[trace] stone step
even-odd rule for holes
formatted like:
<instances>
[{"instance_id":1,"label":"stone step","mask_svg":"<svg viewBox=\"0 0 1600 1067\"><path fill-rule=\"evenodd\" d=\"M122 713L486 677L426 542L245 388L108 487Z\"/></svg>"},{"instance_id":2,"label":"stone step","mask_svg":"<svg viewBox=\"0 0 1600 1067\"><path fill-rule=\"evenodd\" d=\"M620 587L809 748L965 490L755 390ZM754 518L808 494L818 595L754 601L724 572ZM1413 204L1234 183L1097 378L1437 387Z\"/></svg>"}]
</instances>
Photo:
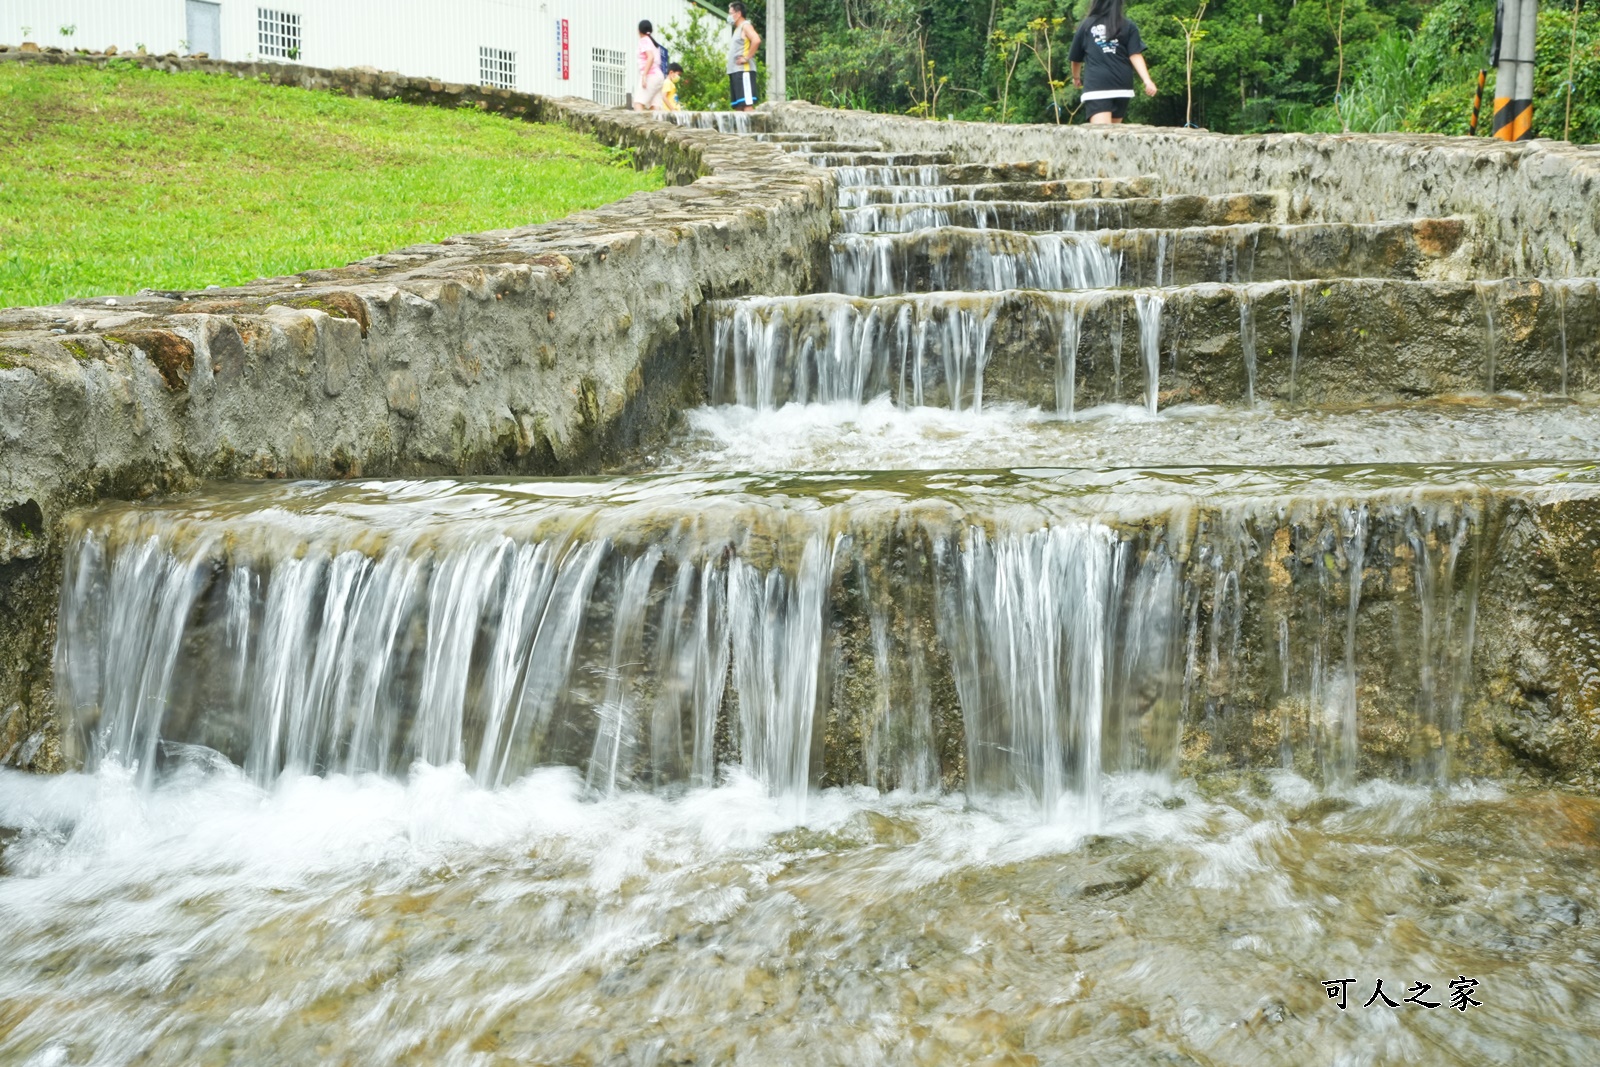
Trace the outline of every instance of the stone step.
<instances>
[{"instance_id":1,"label":"stone step","mask_svg":"<svg viewBox=\"0 0 1600 1067\"><path fill-rule=\"evenodd\" d=\"M812 141L780 143L780 147L787 151L807 155L863 153L872 154L884 154L883 145L867 142L846 142ZM940 160L930 160L923 158L921 162L937 162ZM927 154L917 154L922 157Z\"/></svg>"},{"instance_id":2,"label":"stone step","mask_svg":"<svg viewBox=\"0 0 1600 1067\"><path fill-rule=\"evenodd\" d=\"M911 292L1031 288L1056 290L1287 279L1355 277L1406 278L1464 276L1471 266L1464 219L1445 218L1369 224L1330 223L1276 224L1038 234L948 227L897 234L836 234L830 244L830 290L854 295L880 296Z\"/></svg>"},{"instance_id":3,"label":"stone step","mask_svg":"<svg viewBox=\"0 0 1600 1067\"><path fill-rule=\"evenodd\" d=\"M954 156L947 152L853 152L826 152L804 155L805 160L815 166L827 168L863 168L880 167L899 168L954 164Z\"/></svg>"},{"instance_id":4,"label":"stone step","mask_svg":"<svg viewBox=\"0 0 1600 1067\"><path fill-rule=\"evenodd\" d=\"M939 227L954 227L1038 232L1112 229L1205 227L1282 221L1287 209L1286 198L1273 192L1222 196L1179 195L1156 198L1107 198L1076 200L963 200L932 204L886 204L840 209L836 214L836 227L845 232L862 233L889 232L900 233Z\"/></svg>"},{"instance_id":5,"label":"stone step","mask_svg":"<svg viewBox=\"0 0 1600 1067\"><path fill-rule=\"evenodd\" d=\"M1066 412L1116 401L1163 408L1180 403L1239 404L1253 402L1314 406L1386 403L1502 389L1525 394L1572 395L1600 392L1600 283L1593 279L1457 282L1333 279L1329 280L1063 293L1028 291L905 295L872 299L828 294L713 301L705 309L704 332L711 401L771 407L794 401L864 401L886 393L899 404L970 408L985 402L1012 402Z\"/></svg>"},{"instance_id":6,"label":"stone step","mask_svg":"<svg viewBox=\"0 0 1600 1067\"><path fill-rule=\"evenodd\" d=\"M1051 176L1051 165L1047 160L990 164L951 164L916 166L843 166L832 168L838 186L912 186L969 185L1011 182L1030 182L1046 180Z\"/></svg>"},{"instance_id":7,"label":"stone step","mask_svg":"<svg viewBox=\"0 0 1600 1067\"><path fill-rule=\"evenodd\" d=\"M985 201L1066 201L1096 199L1145 198L1160 196L1162 180L1154 175L1129 178L1112 178L1057 179L1046 181L1013 181L982 184L839 186L838 202L840 209L878 204L933 204L968 200Z\"/></svg>"},{"instance_id":8,"label":"stone step","mask_svg":"<svg viewBox=\"0 0 1600 1067\"><path fill-rule=\"evenodd\" d=\"M711 780L718 760L734 754L773 791L855 783L1007 793L1037 789L1038 738L1061 737L1049 760L1077 752L1095 769L1197 772L1229 766L1283 767L1342 781L1373 775L1437 783L1446 773L1505 773L1521 753L1588 726L1585 681L1600 669L1600 652L1570 621L1600 614L1588 556L1600 517L1600 478L1592 464L1486 464L720 476L231 486L225 508L214 497L105 509L80 518L71 551L57 686L76 719L68 741L101 736L150 775L167 742L208 745L269 785L285 762L311 773L401 773L412 760L460 760L484 785L507 784L537 765L575 765L594 789ZM1546 710L1532 717L1506 698L1520 686ZM131 696L122 677L147 679Z\"/></svg>"},{"instance_id":9,"label":"stone step","mask_svg":"<svg viewBox=\"0 0 1600 1067\"><path fill-rule=\"evenodd\" d=\"M826 135L813 133L789 131L768 131L753 133L749 135L752 140L763 142L786 144L803 143L827 140ZM883 147L875 143L874 150Z\"/></svg>"}]
</instances>

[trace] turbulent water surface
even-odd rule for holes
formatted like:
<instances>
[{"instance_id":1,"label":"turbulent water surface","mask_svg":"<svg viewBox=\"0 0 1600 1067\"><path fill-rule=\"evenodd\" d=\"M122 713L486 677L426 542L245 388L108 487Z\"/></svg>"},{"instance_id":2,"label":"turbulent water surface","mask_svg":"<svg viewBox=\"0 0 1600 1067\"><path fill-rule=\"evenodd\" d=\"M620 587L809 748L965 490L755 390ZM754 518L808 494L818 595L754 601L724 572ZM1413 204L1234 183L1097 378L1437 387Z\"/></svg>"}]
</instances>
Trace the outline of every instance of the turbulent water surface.
<instances>
[{"instance_id":1,"label":"turbulent water surface","mask_svg":"<svg viewBox=\"0 0 1600 1067\"><path fill-rule=\"evenodd\" d=\"M694 470L709 464L728 470L853 470L1068 466L1375 464L1421 462L1515 462L1533 459L1593 459L1600 436L1600 409L1568 403L1475 398L1398 408L1303 411L1190 406L1169 408L1151 417L1143 408L1107 405L1068 416L1010 405L993 405L980 412L928 407L901 410L885 396L864 403L790 404L773 411L728 405L691 411L685 439L648 460L662 469Z\"/></svg>"},{"instance_id":2,"label":"turbulent water surface","mask_svg":"<svg viewBox=\"0 0 1600 1067\"><path fill-rule=\"evenodd\" d=\"M371 777L288 778L263 791L201 751L188 753L184 768L150 793L116 770L46 782L0 775L0 808L28 828L8 845L0 888L0 1058L34 1063L949 1063L956 1062L1441 1063L1523 1062L1530 1018L1538 1018L1539 1063L1586 1064L1600 1056L1600 947L1592 873L1600 859L1600 804L1565 796L1464 786L1442 793L1375 784L1332 795L1281 773L1211 787L1113 779L1101 833L1086 834L1071 813L1044 825L1029 811L969 807L961 797L831 790L813 797L802 821L749 778L672 797L630 794L594 799L568 770L539 771L503 790L480 790L460 767L419 768L406 783ZM1320 983L1353 977L1343 1012ZM1450 983L1465 978L1475 1004L1452 1008ZM1398 1007L1364 1006L1379 979Z\"/></svg>"}]
</instances>

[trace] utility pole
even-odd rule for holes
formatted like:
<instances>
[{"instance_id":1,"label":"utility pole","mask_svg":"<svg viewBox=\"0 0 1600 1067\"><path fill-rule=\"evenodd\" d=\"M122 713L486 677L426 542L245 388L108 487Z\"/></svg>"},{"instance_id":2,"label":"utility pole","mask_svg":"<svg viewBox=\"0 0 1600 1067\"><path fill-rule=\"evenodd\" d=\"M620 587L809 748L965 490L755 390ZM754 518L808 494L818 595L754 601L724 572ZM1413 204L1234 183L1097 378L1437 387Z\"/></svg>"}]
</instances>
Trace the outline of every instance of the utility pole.
<instances>
[{"instance_id":1,"label":"utility pole","mask_svg":"<svg viewBox=\"0 0 1600 1067\"><path fill-rule=\"evenodd\" d=\"M768 82L767 91L769 99L775 102L781 102L787 99L786 82L785 19L784 0L769 0L767 7L767 22Z\"/></svg>"},{"instance_id":2,"label":"utility pole","mask_svg":"<svg viewBox=\"0 0 1600 1067\"><path fill-rule=\"evenodd\" d=\"M1537 0L1499 0L1496 15L1496 40L1493 49L1497 63L1497 79L1492 130L1494 137L1508 141L1530 140L1533 135L1533 93L1537 23Z\"/></svg>"}]
</instances>

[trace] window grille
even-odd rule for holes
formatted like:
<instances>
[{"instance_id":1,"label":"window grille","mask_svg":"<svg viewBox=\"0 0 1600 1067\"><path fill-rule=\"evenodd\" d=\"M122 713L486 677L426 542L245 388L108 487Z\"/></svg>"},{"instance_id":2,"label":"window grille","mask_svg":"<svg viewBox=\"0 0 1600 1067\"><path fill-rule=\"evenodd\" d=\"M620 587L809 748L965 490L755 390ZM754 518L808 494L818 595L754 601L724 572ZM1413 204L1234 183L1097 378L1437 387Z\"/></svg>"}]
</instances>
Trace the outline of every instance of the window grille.
<instances>
[{"instance_id":1,"label":"window grille","mask_svg":"<svg viewBox=\"0 0 1600 1067\"><path fill-rule=\"evenodd\" d=\"M480 84L485 87L491 87L512 90L516 89L516 52L480 46L479 52L480 74Z\"/></svg>"},{"instance_id":2,"label":"window grille","mask_svg":"<svg viewBox=\"0 0 1600 1067\"><path fill-rule=\"evenodd\" d=\"M620 107L626 103L628 89L627 76L627 55L622 51L597 47L592 49L592 99L603 106Z\"/></svg>"},{"instance_id":3,"label":"window grille","mask_svg":"<svg viewBox=\"0 0 1600 1067\"><path fill-rule=\"evenodd\" d=\"M301 53L301 16L295 13L258 7L258 53L261 57L299 60Z\"/></svg>"}]
</instances>

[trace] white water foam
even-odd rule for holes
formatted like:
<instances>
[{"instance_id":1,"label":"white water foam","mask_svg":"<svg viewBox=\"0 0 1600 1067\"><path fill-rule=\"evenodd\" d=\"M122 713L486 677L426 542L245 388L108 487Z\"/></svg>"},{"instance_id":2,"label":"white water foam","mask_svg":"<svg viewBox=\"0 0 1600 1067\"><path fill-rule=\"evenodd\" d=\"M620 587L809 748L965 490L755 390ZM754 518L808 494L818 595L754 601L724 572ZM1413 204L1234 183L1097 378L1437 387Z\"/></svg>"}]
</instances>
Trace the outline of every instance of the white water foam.
<instances>
[{"instance_id":1,"label":"white water foam","mask_svg":"<svg viewBox=\"0 0 1600 1067\"><path fill-rule=\"evenodd\" d=\"M899 409L886 395L864 404L789 404L772 411L733 405L694 409L688 413L688 438L655 459L666 470L869 470L1104 465L1114 466L1290 463L1477 462L1588 458L1600 436L1600 410L1563 404L1489 402L1343 411L1253 411L1215 406L1173 405L1152 417L1144 406L1109 405L1063 414L988 402L981 412L928 408Z\"/></svg>"}]
</instances>

